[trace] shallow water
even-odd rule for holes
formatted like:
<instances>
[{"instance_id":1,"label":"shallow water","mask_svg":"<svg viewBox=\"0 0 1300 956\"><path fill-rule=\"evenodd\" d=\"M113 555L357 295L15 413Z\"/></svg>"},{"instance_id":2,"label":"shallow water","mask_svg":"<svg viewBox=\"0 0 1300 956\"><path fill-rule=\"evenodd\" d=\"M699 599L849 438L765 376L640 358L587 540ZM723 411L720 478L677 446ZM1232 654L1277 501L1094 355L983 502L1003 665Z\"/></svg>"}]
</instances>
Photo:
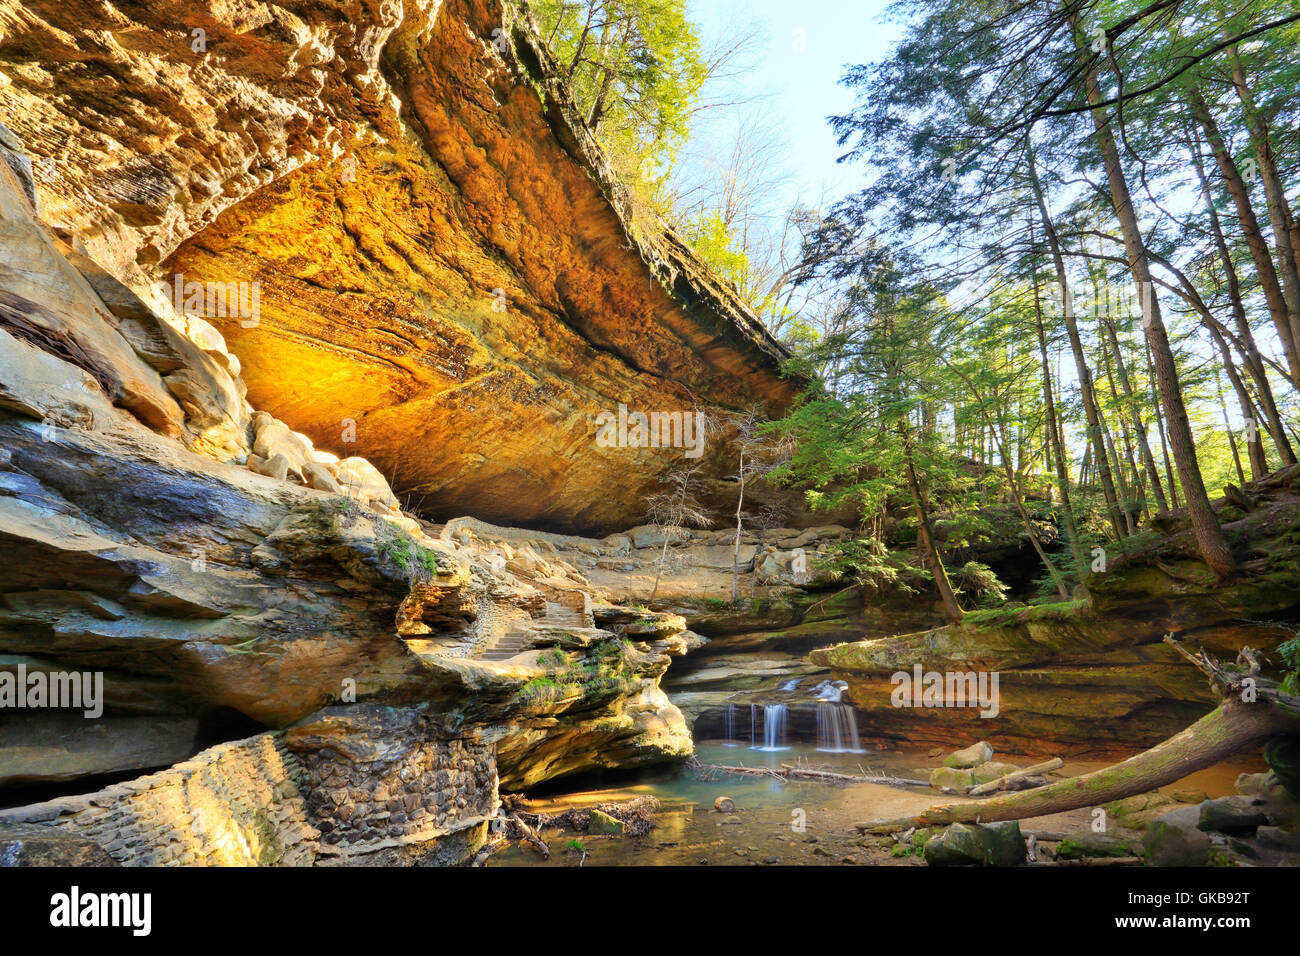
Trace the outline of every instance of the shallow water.
<instances>
[{"instance_id":1,"label":"shallow water","mask_svg":"<svg viewBox=\"0 0 1300 956\"><path fill-rule=\"evenodd\" d=\"M704 778L684 767L673 777L608 789L582 791L530 802L528 809L546 813L651 794L662 802L652 832L644 837L596 836L553 828L542 833L553 853L548 862L527 845L515 844L492 854L488 866L723 865L887 864L892 865L924 865L917 858L895 858L852 829L854 822L912 814L940 802L961 801L928 788L903 788L867 783L841 784L728 774ZM923 781L940 760L924 751L895 751L842 754L818 752L811 744L795 742L778 754L713 740L696 744L699 763L759 768L793 764L850 774L875 773ZM1161 790L1198 789L1213 797L1232 793L1237 774L1264 769L1261 760L1233 760L1193 775ZM1092 820L1088 809L1022 821L1023 830L1083 831ZM1106 761L1068 761L1061 772L1072 776L1105 766ZM712 809L718 796L728 796L736 803L736 813L719 813ZM564 849L572 839L582 844L582 851ZM1016 754L997 757L1016 760Z\"/></svg>"},{"instance_id":2,"label":"shallow water","mask_svg":"<svg viewBox=\"0 0 1300 956\"><path fill-rule=\"evenodd\" d=\"M653 829L646 837L597 836L552 827L541 834L553 850L549 862L527 844L512 844L489 857L490 866L719 865L791 865L824 864L925 865L918 857L892 857L890 850L852 828L862 821L912 815L937 804L965 800L928 788L861 783L843 784L736 774L700 774L684 766L674 773L653 767L634 782L614 787L574 791L528 802L529 810L549 813L649 795L661 801ZM703 712L713 716L695 725L728 738L696 740L696 759L700 764L771 768L787 764L854 775L871 774L925 781L942 760L930 747L878 750L853 739L858 729L839 708L841 686L830 680L830 672L806 663L803 646L771 647L760 634L717 639L706 650L674 663L663 681L670 698L694 721ZM1167 793L1181 789L1201 790L1211 797L1233 793L1237 774L1267 769L1260 758L1231 760L1161 789ZM1023 831L1084 832L1093 822L1089 808L1022 821ZM1060 774L1073 777L1116 762L1067 759ZM1026 767L1044 758L998 752L994 757ZM735 801L735 813L715 812L714 801L722 795ZM949 751L970 745L970 739L952 740ZM571 840L582 847L565 852Z\"/></svg>"}]
</instances>

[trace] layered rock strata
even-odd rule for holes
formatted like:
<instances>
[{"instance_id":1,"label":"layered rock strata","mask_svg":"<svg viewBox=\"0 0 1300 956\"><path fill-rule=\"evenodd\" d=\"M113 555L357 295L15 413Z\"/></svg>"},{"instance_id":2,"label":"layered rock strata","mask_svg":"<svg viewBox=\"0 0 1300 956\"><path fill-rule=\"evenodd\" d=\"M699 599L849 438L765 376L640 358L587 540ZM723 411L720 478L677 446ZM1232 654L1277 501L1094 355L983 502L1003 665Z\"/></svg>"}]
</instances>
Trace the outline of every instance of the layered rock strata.
<instances>
[{"instance_id":1,"label":"layered rock strata","mask_svg":"<svg viewBox=\"0 0 1300 956\"><path fill-rule=\"evenodd\" d=\"M34 190L60 234L157 308L167 304L213 325L241 358L251 401L324 447L367 458L429 517L465 515L541 527L610 531L636 523L664 473L682 464L687 448L597 444L597 417L624 405L633 412L708 413L787 406L798 389L779 374L783 352L732 288L713 277L683 242L632 200L577 115L564 80L521 5L513 0L361 0L357 2L195 2L176 9L82 0L0 3L0 116L29 150ZM704 460L718 501L729 498L728 463L714 438ZM159 421L177 418L156 387L131 390ZM191 283L234 297L189 296Z\"/></svg>"},{"instance_id":2,"label":"layered rock strata","mask_svg":"<svg viewBox=\"0 0 1300 956\"><path fill-rule=\"evenodd\" d=\"M872 735L940 744L963 738L991 740L1000 749L1019 753L1125 755L1166 738L1207 713L1217 701L1201 676L1162 641L1170 633L1190 647L1230 661L1247 645L1262 654L1263 672L1277 676L1282 662L1275 647L1294 635L1300 594L1300 467L1292 466L1246 489L1253 508L1248 514L1222 499L1215 506L1242 570L1238 580L1220 584L1200 560L1183 514L1169 519L1176 533L1141 551L1112 559L1107 570L1089 578L1089 601L973 614L961 625L840 644L814 651L809 659L848 681L850 698ZM913 674L918 665L922 673L999 673L1000 708L996 718L981 718L974 707L899 707L891 697L894 673Z\"/></svg>"},{"instance_id":3,"label":"layered rock strata","mask_svg":"<svg viewBox=\"0 0 1300 956\"><path fill-rule=\"evenodd\" d=\"M6 813L11 822L51 826L100 843L121 863L451 862L473 851L496 807L498 785L522 786L595 767L635 766L686 756L692 744L680 714L657 687L671 656L685 650L680 617L594 608L580 572L563 562L507 568L495 554L402 512L386 480L368 460L333 456L245 401L236 361L204 327L153 307L50 232L38 218L24 164L5 161L0 173L0 511L0 689L0 786L11 804L31 785L60 786L180 763L156 775ZM83 674L103 682L99 700L11 699L16 681L51 689ZM243 744L204 747L266 727ZM21 831L14 846L47 845Z\"/></svg>"}]
</instances>

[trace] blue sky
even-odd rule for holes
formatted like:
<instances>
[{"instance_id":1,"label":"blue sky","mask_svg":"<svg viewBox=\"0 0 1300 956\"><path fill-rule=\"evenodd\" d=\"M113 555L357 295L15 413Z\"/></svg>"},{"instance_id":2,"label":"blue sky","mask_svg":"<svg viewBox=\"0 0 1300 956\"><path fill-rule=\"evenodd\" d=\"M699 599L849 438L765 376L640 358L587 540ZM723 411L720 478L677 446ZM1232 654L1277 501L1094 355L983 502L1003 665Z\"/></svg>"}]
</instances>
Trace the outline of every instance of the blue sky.
<instances>
[{"instance_id":1,"label":"blue sky","mask_svg":"<svg viewBox=\"0 0 1300 956\"><path fill-rule=\"evenodd\" d=\"M879 22L888 0L688 0L688 12L698 27L703 46L707 49L716 38L738 30L755 30L759 34L755 52L741 81L756 100L734 111L762 121L783 144L781 160L789 176L778 204L787 208L797 200L813 205L824 192L830 202L862 183L863 169L834 162L840 150L825 117L850 110L854 102L853 93L838 83L846 65L880 59L900 33L896 25ZM717 140L724 149L728 138L723 122L706 119L697 125L695 148Z\"/></svg>"}]
</instances>

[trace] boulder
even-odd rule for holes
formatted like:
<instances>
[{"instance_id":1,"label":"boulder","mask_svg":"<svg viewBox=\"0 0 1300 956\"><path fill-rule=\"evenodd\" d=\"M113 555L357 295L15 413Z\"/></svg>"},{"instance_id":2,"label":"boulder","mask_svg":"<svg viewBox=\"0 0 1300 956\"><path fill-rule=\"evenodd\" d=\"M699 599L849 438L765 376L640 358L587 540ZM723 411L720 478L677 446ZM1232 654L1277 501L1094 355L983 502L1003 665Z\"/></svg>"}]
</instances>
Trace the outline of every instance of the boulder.
<instances>
[{"instance_id":1,"label":"boulder","mask_svg":"<svg viewBox=\"0 0 1300 956\"><path fill-rule=\"evenodd\" d=\"M992 746L986 742L982 741L964 749L956 751L944 758L943 763L944 767L967 768L973 768L992 760L994 750Z\"/></svg>"},{"instance_id":2,"label":"boulder","mask_svg":"<svg viewBox=\"0 0 1300 956\"><path fill-rule=\"evenodd\" d=\"M608 814L598 809L591 809L587 832L594 835L621 835L626 833L627 828L625 824Z\"/></svg>"},{"instance_id":3,"label":"boulder","mask_svg":"<svg viewBox=\"0 0 1300 956\"><path fill-rule=\"evenodd\" d=\"M948 767L940 767L932 771L929 780L931 786L941 790L945 789L962 790L975 785L976 781L971 770Z\"/></svg>"},{"instance_id":4,"label":"boulder","mask_svg":"<svg viewBox=\"0 0 1300 956\"><path fill-rule=\"evenodd\" d=\"M952 824L943 833L925 842L923 854L926 863L933 866L975 865L1012 866L1024 863L1027 858L1027 847L1017 820L989 824Z\"/></svg>"},{"instance_id":5,"label":"boulder","mask_svg":"<svg viewBox=\"0 0 1300 956\"><path fill-rule=\"evenodd\" d=\"M256 473L277 479L281 481L287 481L291 462L282 454L277 454L268 460L256 455L250 455L248 459L248 467Z\"/></svg>"},{"instance_id":6,"label":"boulder","mask_svg":"<svg viewBox=\"0 0 1300 956\"><path fill-rule=\"evenodd\" d=\"M691 540L694 536L693 532L688 529L678 529L670 535L665 529L655 525L645 525L629 529L623 533L632 540L634 549L656 548L662 548L666 538L672 544Z\"/></svg>"},{"instance_id":7,"label":"boulder","mask_svg":"<svg viewBox=\"0 0 1300 956\"><path fill-rule=\"evenodd\" d=\"M1108 813L1120 820L1124 826L1139 830L1144 828L1157 817L1168 811L1175 803L1170 797L1158 791L1152 791L1145 794L1140 794L1107 804L1105 809Z\"/></svg>"},{"instance_id":8,"label":"boulder","mask_svg":"<svg viewBox=\"0 0 1300 956\"><path fill-rule=\"evenodd\" d=\"M975 784L987 783L1009 774L1017 772L1022 768L1014 764L996 761L989 761L974 768L970 771Z\"/></svg>"},{"instance_id":9,"label":"boulder","mask_svg":"<svg viewBox=\"0 0 1300 956\"><path fill-rule=\"evenodd\" d=\"M1250 796L1264 796L1277 787L1281 784L1272 773L1272 771L1257 773L1241 773L1236 780L1234 787L1239 794Z\"/></svg>"},{"instance_id":10,"label":"boulder","mask_svg":"<svg viewBox=\"0 0 1300 956\"><path fill-rule=\"evenodd\" d=\"M1110 803L1105 808L1109 814L1119 817L1125 816L1138 812L1168 806L1174 802L1170 797L1158 791L1153 791L1143 794L1139 794Z\"/></svg>"},{"instance_id":11,"label":"boulder","mask_svg":"<svg viewBox=\"0 0 1300 956\"><path fill-rule=\"evenodd\" d=\"M1250 832L1269 822L1267 815L1258 807L1252 804L1250 798L1238 796L1230 796L1212 800L1207 800L1199 806L1198 828L1205 831L1237 834Z\"/></svg>"},{"instance_id":12,"label":"boulder","mask_svg":"<svg viewBox=\"0 0 1300 956\"><path fill-rule=\"evenodd\" d=\"M1263 753L1266 762L1288 793L1300 799L1300 737L1278 737L1272 739L1266 744Z\"/></svg>"},{"instance_id":13,"label":"boulder","mask_svg":"<svg viewBox=\"0 0 1300 956\"><path fill-rule=\"evenodd\" d=\"M1101 833L1085 832L1063 839L1058 846L1057 855L1059 859L1076 860L1087 858L1128 857L1142 855L1143 847L1138 841Z\"/></svg>"},{"instance_id":14,"label":"boulder","mask_svg":"<svg viewBox=\"0 0 1300 956\"><path fill-rule=\"evenodd\" d=\"M1210 836L1198 828L1200 810L1197 806L1184 805L1175 810L1160 815L1148 825L1142 837L1147 866L1206 866L1211 848Z\"/></svg>"},{"instance_id":15,"label":"boulder","mask_svg":"<svg viewBox=\"0 0 1300 956\"><path fill-rule=\"evenodd\" d=\"M287 461L290 470L300 477L304 477L303 468L307 463L312 461L312 446L309 439L289 429L287 425L273 419L270 423L257 430L252 452L263 459L271 460L277 455L283 455Z\"/></svg>"},{"instance_id":16,"label":"boulder","mask_svg":"<svg viewBox=\"0 0 1300 956\"><path fill-rule=\"evenodd\" d=\"M333 494L343 494L342 489L338 482L326 466L315 461L307 461L302 467L302 474L308 485L313 488Z\"/></svg>"},{"instance_id":17,"label":"boulder","mask_svg":"<svg viewBox=\"0 0 1300 956\"><path fill-rule=\"evenodd\" d=\"M1256 840L1261 847L1287 853L1300 853L1300 832L1273 826L1260 826L1256 831L1255 836Z\"/></svg>"},{"instance_id":18,"label":"boulder","mask_svg":"<svg viewBox=\"0 0 1300 956\"><path fill-rule=\"evenodd\" d=\"M780 554L774 550L769 550L756 560L755 569L761 584L773 584L781 581L783 574L787 569L787 564L782 562Z\"/></svg>"},{"instance_id":19,"label":"boulder","mask_svg":"<svg viewBox=\"0 0 1300 956\"><path fill-rule=\"evenodd\" d=\"M734 548L729 545L692 545L678 550L674 555L685 565L727 571L732 571ZM747 571L754 559L757 549L754 545L741 544L738 555L738 567L743 572Z\"/></svg>"},{"instance_id":20,"label":"boulder","mask_svg":"<svg viewBox=\"0 0 1300 956\"><path fill-rule=\"evenodd\" d=\"M626 534L614 534L601 539L601 546L607 551L619 555L626 555L632 548L632 541Z\"/></svg>"},{"instance_id":21,"label":"boulder","mask_svg":"<svg viewBox=\"0 0 1300 956\"><path fill-rule=\"evenodd\" d=\"M350 496L362 499L368 498L385 507L395 507L398 502L387 481L379 471L366 458L352 457L339 462L334 473L340 485L349 490Z\"/></svg>"}]
</instances>

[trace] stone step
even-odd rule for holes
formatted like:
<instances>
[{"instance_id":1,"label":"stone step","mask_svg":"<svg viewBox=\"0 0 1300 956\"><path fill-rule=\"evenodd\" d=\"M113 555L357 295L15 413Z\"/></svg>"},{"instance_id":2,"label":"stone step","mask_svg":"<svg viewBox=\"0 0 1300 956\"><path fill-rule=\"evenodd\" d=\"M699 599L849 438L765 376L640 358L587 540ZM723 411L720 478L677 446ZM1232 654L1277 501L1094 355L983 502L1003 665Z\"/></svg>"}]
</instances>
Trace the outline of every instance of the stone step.
<instances>
[{"instance_id":1,"label":"stone step","mask_svg":"<svg viewBox=\"0 0 1300 956\"><path fill-rule=\"evenodd\" d=\"M500 635L492 645L479 654L480 659L487 660L504 660L517 655L523 651L527 642L527 632L520 630L515 630Z\"/></svg>"}]
</instances>

